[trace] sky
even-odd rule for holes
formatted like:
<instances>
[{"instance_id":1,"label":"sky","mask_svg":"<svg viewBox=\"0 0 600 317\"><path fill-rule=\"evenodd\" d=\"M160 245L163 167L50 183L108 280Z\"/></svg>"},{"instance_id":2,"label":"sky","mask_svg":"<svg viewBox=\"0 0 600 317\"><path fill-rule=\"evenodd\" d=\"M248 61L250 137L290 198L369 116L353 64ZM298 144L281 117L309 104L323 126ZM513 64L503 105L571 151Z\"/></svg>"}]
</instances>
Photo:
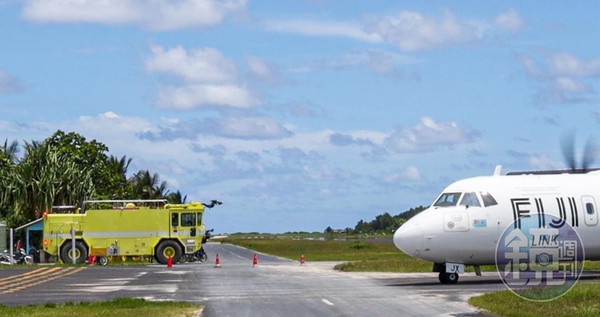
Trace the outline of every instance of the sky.
<instances>
[{"instance_id":1,"label":"sky","mask_svg":"<svg viewBox=\"0 0 600 317\"><path fill-rule=\"evenodd\" d=\"M74 132L107 145L111 156L133 158L128 174L144 169L160 175L171 191L180 191L190 201L222 200L224 204L206 212L205 224L217 232L257 232L322 231L326 228L353 228L359 220L369 221L386 211L394 215L416 206L429 205L448 184L463 178L492 174L496 165L502 165L504 171L565 168L560 139L575 130L576 153L582 153L586 141L600 136L600 55L598 1L457 1L201 0L0 0L0 141L40 142L58 130Z\"/></svg>"}]
</instances>

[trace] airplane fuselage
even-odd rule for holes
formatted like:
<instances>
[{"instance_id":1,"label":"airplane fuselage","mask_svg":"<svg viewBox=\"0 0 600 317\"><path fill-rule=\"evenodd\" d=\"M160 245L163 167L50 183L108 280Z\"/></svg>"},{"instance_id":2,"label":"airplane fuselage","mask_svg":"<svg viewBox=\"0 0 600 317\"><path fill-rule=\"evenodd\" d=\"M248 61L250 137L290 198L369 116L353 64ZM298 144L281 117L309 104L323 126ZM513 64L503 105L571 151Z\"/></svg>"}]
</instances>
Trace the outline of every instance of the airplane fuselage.
<instances>
[{"instance_id":1,"label":"airplane fuselage","mask_svg":"<svg viewBox=\"0 0 600 317\"><path fill-rule=\"evenodd\" d=\"M600 202L600 172L591 172L584 174L525 175L484 176L460 180L448 186L431 206L409 220L398 229L394 236L394 243L402 251L414 257L440 264L449 263L458 263L468 265L482 265L495 264L496 244L507 226L519 226L522 219L531 218L538 221L540 228L549 226L558 227L567 224L573 227L579 235L584 247L586 259L595 260L600 259L600 225L598 219L598 202ZM551 215L557 217L559 221L546 224L544 215Z\"/></svg>"}]
</instances>

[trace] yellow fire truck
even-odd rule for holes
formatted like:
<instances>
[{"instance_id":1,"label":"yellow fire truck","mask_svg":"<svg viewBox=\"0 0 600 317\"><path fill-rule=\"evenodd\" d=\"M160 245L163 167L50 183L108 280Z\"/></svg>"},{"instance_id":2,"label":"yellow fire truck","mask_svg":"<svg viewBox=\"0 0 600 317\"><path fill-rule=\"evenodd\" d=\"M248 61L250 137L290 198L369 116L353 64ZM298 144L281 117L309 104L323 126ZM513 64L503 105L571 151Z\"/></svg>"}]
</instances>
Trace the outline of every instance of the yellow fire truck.
<instances>
[{"instance_id":1,"label":"yellow fire truck","mask_svg":"<svg viewBox=\"0 0 600 317\"><path fill-rule=\"evenodd\" d=\"M205 206L211 207L220 202L214 200L211 205L194 202L183 204L168 204L166 200L93 200L84 202L81 209L74 213L63 214L57 213L44 214L43 229L43 248L45 252L66 263L71 263L74 259L76 263L84 263L89 256L154 256L159 263L166 264L169 256L174 264L185 254L191 254L200 250L205 230L202 220Z\"/></svg>"}]
</instances>

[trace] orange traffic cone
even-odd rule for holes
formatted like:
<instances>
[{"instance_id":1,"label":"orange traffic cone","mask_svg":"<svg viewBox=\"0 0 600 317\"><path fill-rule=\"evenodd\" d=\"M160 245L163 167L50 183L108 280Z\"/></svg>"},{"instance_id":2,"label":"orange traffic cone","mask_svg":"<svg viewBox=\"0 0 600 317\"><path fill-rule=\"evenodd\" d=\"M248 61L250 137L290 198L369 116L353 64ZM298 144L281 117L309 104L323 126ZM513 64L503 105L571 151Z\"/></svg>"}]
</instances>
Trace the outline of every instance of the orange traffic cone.
<instances>
[{"instance_id":1,"label":"orange traffic cone","mask_svg":"<svg viewBox=\"0 0 600 317\"><path fill-rule=\"evenodd\" d=\"M257 265L258 265L258 259L256 254L254 254L253 261L253 267Z\"/></svg>"},{"instance_id":2,"label":"orange traffic cone","mask_svg":"<svg viewBox=\"0 0 600 317\"><path fill-rule=\"evenodd\" d=\"M300 258L300 265L304 265L305 263L305 258L303 253Z\"/></svg>"},{"instance_id":3,"label":"orange traffic cone","mask_svg":"<svg viewBox=\"0 0 600 317\"><path fill-rule=\"evenodd\" d=\"M221 263L220 258L218 252L216 255L215 266L213 267L218 268L222 267L221 266Z\"/></svg>"},{"instance_id":4,"label":"orange traffic cone","mask_svg":"<svg viewBox=\"0 0 600 317\"><path fill-rule=\"evenodd\" d=\"M173 264L172 258L170 255L167 260L167 268L172 268Z\"/></svg>"}]
</instances>

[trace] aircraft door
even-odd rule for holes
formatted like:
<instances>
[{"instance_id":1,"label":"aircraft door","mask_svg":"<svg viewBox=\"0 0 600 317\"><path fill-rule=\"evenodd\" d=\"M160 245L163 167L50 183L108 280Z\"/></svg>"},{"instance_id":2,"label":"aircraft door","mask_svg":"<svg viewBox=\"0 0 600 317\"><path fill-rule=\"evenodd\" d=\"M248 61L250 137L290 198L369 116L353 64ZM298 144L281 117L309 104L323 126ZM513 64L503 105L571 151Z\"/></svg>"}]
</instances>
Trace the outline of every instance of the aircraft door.
<instances>
[{"instance_id":1,"label":"aircraft door","mask_svg":"<svg viewBox=\"0 0 600 317\"><path fill-rule=\"evenodd\" d=\"M596 210L596 206L594 198L591 196L583 196L581 199L583 208L585 224L588 226L596 226L598 223L598 211Z\"/></svg>"}]
</instances>

